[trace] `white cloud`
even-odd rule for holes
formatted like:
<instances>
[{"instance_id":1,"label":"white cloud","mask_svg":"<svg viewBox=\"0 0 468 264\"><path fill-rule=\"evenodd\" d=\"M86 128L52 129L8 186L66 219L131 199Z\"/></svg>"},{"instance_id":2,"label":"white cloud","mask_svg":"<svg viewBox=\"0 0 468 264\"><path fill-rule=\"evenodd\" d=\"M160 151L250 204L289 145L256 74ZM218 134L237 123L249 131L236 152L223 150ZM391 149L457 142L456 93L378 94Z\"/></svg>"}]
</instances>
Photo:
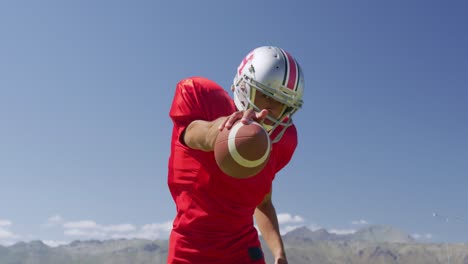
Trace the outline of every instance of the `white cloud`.
<instances>
[{"instance_id":1,"label":"white cloud","mask_svg":"<svg viewBox=\"0 0 468 264\"><path fill-rule=\"evenodd\" d=\"M18 235L11 231L10 228L12 226L12 222L10 220L0 219L0 244L3 245L7 245L7 246L15 243L21 236Z\"/></svg>"},{"instance_id":2,"label":"white cloud","mask_svg":"<svg viewBox=\"0 0 468 264\"><path fill-rule=\"evenodd\" d=\"M54 215L48 218L49 223L50 222L54 222L55 223L64 221L64 220L60 215L56 214L57 215Z\"/></svg>"},{"instance_id":3,"label":"white cloud","mask_svg":"<svg viewBox=\"0 0 468 264\"><path fill-rule=\"evenodd\" d=\"M53 224L59 224L63 222L64 220L61 216L57 214L58 215L54 215L48 218L48 223Z\"/></svg>"},{"instance_id":4,"label":"white cloud","mask_svg":"<svg viewBox=\"0 0 468 264\"><path fill-rule=\"evenodd\" d=\"M422 234L415 233L411 235L414 239L419 240L431 240L433 237L434 236L430 233Z\"/></svg>"},{"instance_id":5,"label":"white cloud","mask_svg":"<svg viewBox=\"0 0 468 264\"><path fill-rule=\"evenodd\" d=\"M68 241L64 241L48 240L42 240L43 243L51 247L57 247L63 245L69 244L69 242Z\"/></svg>"},{"instance_id":6,"label":"white cloud","mask_svg":"<svg viewBox=\"0 0 468 264\"><path fill-rule=\"evenodd\" d=\"M366 220L360 219L362 220L355 220L350 223L353 225L366 225L370 223Z\"/></svg>"},{"instance_id":7,"label":"white cloud","mask_svg":"<svg viewBox=\"0 0 468 264\"><path fill-rule=\"evenodd\" d=\"M59 226L64 222L64 219L58 214L57 214L48 218L45 224L41 225L44 227L49 228Z\"/></svg>"},{"instance_id":8,"label":"white cloud","mask_svg":"<svg viewBox=\"0 0 468 264\"><path fill-rule=\"evenodd\" d=\"M136 229L135 225L129 224L105 225L101 225L96 223L95 221L85 220L83 221L67 222L62 225L66 229L80 229L97 230L108 233L111 232L128 232L135 231Z\"/></svg>"},{"instance_id":9,"label":"white cloud","mask_svg":"<svg viewBox=\"0 0 468 264\"><path fill-rule=\"evenodd\" d=\"M302 216L298 215L294 215L287 213L279 213L281 214L277 214L278 222L280 226L280 234L283 235L293 230L302 226L301 224L305 222L304 218ZM257 230L259 230L257 226L256 225Z\"/></svg>"},{"instance_id":10,"label":"white cloud","mask_svg":"<svg viewBox=\"0 0 468 264\"><path fill-rule=\"evenodd\" d=\"M136 230L136 227L130 224L118 224L120 225L116 225L102 226L102 230L108 232L130 232Z\"/></svg>"},{"instance_id":11,"label":"white cloud","mask_svg":"<svg viewBox=\"0 0 468 264\"><path fill-rule=\"evenodd\" d=\"M329 233L333 233L339 235L343 235L352 234L356 232L356 230L352 229L329 229L328 231Z\"/></svg>"},{"instance_id":12,"label":"white cloud","mask_svg":"<svg viewBox=\"0 0 468 264\"><path fill-rule=\"evenodd\" d=\"M11 232L8 230L1 228L0 229L0 240L4 240L16 238L18 236L16 236Z\"/></svg>"},{"instance_id":13,"label":"white cloud","mask_svg":"<svg viewBox=\"0 0 468 264\"><path fill-rule=\"evenodd\" d=\"M12 225L12 222L8 220L2 219L0 219L0 227L8 227Z\"/></svg>"},{"instance_id":14,"label":"white cloud","mask_svg":"<svg viewBox=\"0 0 468 264\"><path fill-rule=\"evenodd\" d=\"M72 239L97 239L101 240L126 238L130 239L134 238L149 239L168 239L170 233L172 228L172 221L168 221L161 223L154 223L137 226L127 223L104 225L92 220L66 221L63 217L57 214L48 218L46 225L46 227L60 227L63 231L64 235ZM58 245L63 244L62 241L50 240L43 240L52 245Z\"/></svg>"},{"instance_id":15,"label":"white cloud","mask_svg":"<svg viewBox=\"0 0 468 264\"><path fill-rule=\"evenodd\" d=\"M93 221L85 220L83 221L67 222L63 224L63 227L67 229L95 229L100 227Z\"/></svg>"},{"instance_id":16,"label":"white cloud","mask_svg":"<svg viewBox=\"0 0 468 264\"><path fill-rule=\"evenodd\" d=\"M294 215L294 216L288 213L282 213L277 215L278 221L280 225L292 223L302 223L304 222L304 218L298 215Z\"/></svg>"},{"instance_id":17,"label":"white cloud","mask_svg":"<svg viewBox=\"0 0 468 264\"><path fill-rule=\"evenodd\" d=\"M64 235L70 237L77 237L83 239L107 239L128 238L157 239L167 239L172 228L172 222L170 221L159 223L146 224L139 228L131 224L126 223L124 224L102 225L90 220L67 222L63 224L64 231Z\"/></svg>"},{"instance_id":18,"label":"white cloud","mask_svg":"<svg viewBox=\"0 0 468 264\"><path fill-rule=\"evenodd\" d=\"M149 239L159 239L168 237L169 234L172 228L172 224L171 220L163 223L156 223L145 225L138 231L135 235L136 238Z\"/></svg>"},{"instance_id":19,"label":"white cloud","mask_svg":"<svg viewBox=\"0 0 468 264\"><path fill-rule=\"evenodd\" d=\"M64 231L64 234L67 236L78 237L88 239L104 239L108 238L108 237L105 232L102 232L97 230L93 230L85 229L86 230L78 229L68 229Z\"/></svg>"}]
</instances>

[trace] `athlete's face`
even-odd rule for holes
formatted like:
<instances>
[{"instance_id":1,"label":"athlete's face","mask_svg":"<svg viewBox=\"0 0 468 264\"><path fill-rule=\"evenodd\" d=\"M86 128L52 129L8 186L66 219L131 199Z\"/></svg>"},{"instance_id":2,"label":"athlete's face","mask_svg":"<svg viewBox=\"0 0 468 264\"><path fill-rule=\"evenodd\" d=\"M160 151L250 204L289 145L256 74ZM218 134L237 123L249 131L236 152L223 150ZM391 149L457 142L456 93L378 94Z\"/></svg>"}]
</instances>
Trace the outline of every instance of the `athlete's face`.
<instances>
[{"instance_id":1,"label":"athlete's face","mask_svg":"<svg viewBox=\"0 0 468 264\"><path fill-rule=\"evenodd\" d=\"M259 91L256 92L255 100L254 104L260 109L264 109L268 110L268 115L274 118L274 119L278 119L283 113L286 107L285 105L280 102L279 102L265 94ZM264 123L268 124L272 124L271 120L265 119Z\"/></svg>"}]
</instances>

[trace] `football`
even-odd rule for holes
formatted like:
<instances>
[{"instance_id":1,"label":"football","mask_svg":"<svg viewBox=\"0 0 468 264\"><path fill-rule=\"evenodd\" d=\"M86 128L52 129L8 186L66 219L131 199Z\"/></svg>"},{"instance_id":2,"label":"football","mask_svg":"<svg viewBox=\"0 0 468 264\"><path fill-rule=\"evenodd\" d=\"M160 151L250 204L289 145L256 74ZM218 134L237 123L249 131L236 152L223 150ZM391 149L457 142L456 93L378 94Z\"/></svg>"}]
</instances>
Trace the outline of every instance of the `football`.
<instances>
[{"instance_id":1,"label":"football","mask_svg":"<svg viewBox=\"0 0 468 264\"><path fill-rule=\"evenodd\" d=\"M271 147L271 142L267 131L258 123L253 121L248 124L244 124L239 120L233 125L231 129L224 129L220 131L215 141L214 150L215 159L220 169L226 174L235 178L249 178L259 173L265 166L269 159Z\"/></svg>"}]
</instances>

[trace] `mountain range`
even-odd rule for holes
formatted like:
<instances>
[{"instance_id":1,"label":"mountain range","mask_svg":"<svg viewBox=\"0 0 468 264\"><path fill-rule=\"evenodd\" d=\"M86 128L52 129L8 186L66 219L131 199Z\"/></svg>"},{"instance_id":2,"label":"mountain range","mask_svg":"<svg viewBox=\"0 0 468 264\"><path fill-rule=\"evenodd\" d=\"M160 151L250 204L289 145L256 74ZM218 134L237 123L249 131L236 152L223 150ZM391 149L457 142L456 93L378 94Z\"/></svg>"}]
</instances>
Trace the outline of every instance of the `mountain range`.
<instances>
[{"instance_id":1,"label":"mountain range","mask_svg":"<svg viewBox=\"0 0 468 264\"><path fill-rule=\"evenodd\" d=\"M324 229L312 231L306 227L300 227L283 235L283 239L290 264L366 264L371 263L394 264L406 263L417 264L431 264L452 263L468 264L468 244L450 244L420 243L404 232L388 226L368 226L352 234L340 235L331 233ZM0 264L164 264L167 256L167 240L118 239L101 241L96 240L76 241L69 244L56 247L50 247L40 241L20 242L10 246L0 246ZM272 256L263 241L262 242L267 263L274 263Z\"/></svg>"}]
</instances>

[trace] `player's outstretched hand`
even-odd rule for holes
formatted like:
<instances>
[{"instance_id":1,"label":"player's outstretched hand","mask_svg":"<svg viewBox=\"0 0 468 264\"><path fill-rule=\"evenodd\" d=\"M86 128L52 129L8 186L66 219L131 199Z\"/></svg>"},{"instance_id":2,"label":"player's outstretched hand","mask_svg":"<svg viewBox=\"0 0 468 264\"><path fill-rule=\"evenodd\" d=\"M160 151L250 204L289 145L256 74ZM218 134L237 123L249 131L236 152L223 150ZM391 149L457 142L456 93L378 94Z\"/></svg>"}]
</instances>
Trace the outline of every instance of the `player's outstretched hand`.
<instances>
[{"instance_id":1,"label":"player's outstretched hand","mask_svg":"<svg viewBox=\"0 0 468 264\"><path fill-rule=\"evenodd\" d=\"M268 110L264 109L259 112L255 112L252 108L244 111L237 111L232 114L225 119L223 123L218 127L220 131L224 129L224 128L231 129L231 128L236 121L241 120L242 124L247 124L252 121L254 121L260 123L265 119L268 113Z\"/></svg>"}]
</instances>

